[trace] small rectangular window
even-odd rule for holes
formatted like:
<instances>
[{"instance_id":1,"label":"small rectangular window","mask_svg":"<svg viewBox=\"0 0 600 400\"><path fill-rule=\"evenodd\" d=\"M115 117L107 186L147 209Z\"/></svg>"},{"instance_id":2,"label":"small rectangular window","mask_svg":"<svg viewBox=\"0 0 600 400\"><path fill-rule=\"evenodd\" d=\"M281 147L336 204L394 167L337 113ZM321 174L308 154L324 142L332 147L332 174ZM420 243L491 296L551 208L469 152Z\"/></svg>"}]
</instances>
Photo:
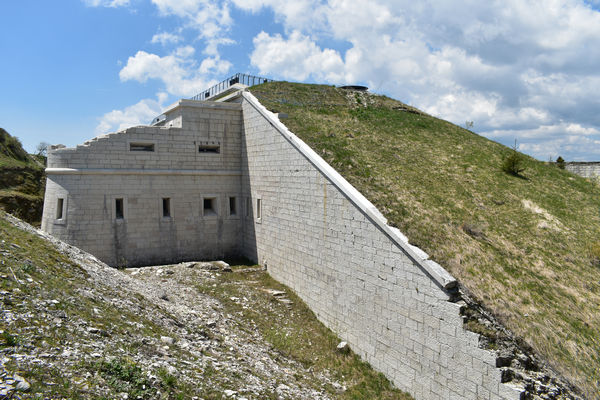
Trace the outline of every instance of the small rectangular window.
<instances>
[{"instance_id":1,"label":"small rectangular window","mask_svg":"<svg viewBox=\"0 0 600 400\"><path fill-rule=\"evenodd\" d=\"M116 199L115 200L115 218L118 219L124 219L124 202L123 198L118 198Z\"/></svg>"},{"instance_id":2,"label":"small rectangular window","mask_svg":"<svg viewBox=\"0 0 600 400\"><path fill-rule=\"evenodd\" d=\"M154 152L155 148L154 143L130 143L129 148L130 151L147 152Z\"/></svg>"},{"instance_id":3,"label":"small rectangular window","mask_svg":"<svg viewBox=\"0 0 600 400\"><path fill-rule=\"evenodd\" d=\"M256 202L256 217L259 221L261 218L261 200L259 197Z\"/></svg>"},{"instance_id":4,"label":"small rectangular window","mask_svg":"<svg viewBox=\"0 0 600 400\"><path fill-rule=\"evenodd\" d=\"M56 219L62 219L63 217L63 213L64 199L62 198L58 198L57 201L56 215Z\"/></svg>"},{"instance_id":5,"label":"small rectangular window","mask_svg":"<svg viewBox=\"0 0 600 400\"><path fill-rule=\"evenodd\" d=\"M169 217L171 216L170 203L170 198L163 198L162 201L162 216L165 217Z\"/></svg>"},{"instance_id":6,"label":"small rectangular window","mask_svg":"<svg viewBox=\"0 0 600 400\"><path fill-rule=\"evenodd\" d=\"M203 198L203 215L206 216L217 215L216 203L216 199L214 198Z\"/></svg>"},{"instance_id":7,"label":"small rectangular window","mask_svg":"<svg viewBox=\"0 0 600 400\"><path fill-rule=\"evenodd\" d=\"M217 144L213 144L207 145L209 144L205 144L203 145L199 145L198 148L199 153L220 153L220 146Z\"/></svg>"},{"instance_id":8,"label":"small rectangular window","mask_svg":"<svg viewBox=\"0 0 600 400\"><path fill-rule=\"evenodd\" d=\"M232 216L236 216L237 214L237 204L236 197L229 197L229 215Z\"/></svg>"}]
</instances>

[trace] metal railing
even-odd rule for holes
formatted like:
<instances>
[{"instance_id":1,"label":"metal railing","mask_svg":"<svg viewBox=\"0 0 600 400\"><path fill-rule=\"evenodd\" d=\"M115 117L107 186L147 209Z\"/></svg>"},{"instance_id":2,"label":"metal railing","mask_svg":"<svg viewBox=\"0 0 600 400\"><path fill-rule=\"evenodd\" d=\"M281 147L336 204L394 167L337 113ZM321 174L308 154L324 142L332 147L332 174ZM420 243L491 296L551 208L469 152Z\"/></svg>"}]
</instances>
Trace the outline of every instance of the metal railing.
<instances>
[{"instance_id":1,"label":"metal railing","mask_svg":"<svg viewBox=\"0 0 600 400\"><path fill-rule=\"evenodd\" d=\"M223 92L235 84L239 83L243 84L247 86L252 86L268 82L273 82L272 79L239 73L238 73L230 77L217 84L206 90L192 97L191 100L205 100Z\"/></svg>"}]
</instances>

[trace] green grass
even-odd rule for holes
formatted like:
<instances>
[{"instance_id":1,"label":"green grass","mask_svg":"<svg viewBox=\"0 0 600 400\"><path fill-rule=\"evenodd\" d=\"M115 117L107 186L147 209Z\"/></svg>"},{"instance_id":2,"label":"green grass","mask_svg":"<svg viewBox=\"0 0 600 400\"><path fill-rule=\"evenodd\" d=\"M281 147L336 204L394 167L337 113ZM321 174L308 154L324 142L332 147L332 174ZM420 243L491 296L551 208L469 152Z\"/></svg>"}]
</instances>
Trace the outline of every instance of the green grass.
<instances>
[{"instance_id":1,"label":"green grass","mask_svg":"<svg viewBox=\"0 0 600 400\"><path fill-rule=\"evenodd\" d=\"M39 226L42 212L45 182L43 162L40 161L44 157L31 156L23 149L19 140L9 134L4 129L0 128L0 208L22 219Z\"/></svg>"},{"instance_id":2,"label":"green grass","mask_svg":"<svg viewBox=\"0 0 600 400\"><path fill-rule=\"evenodd\" d=\"M284 356L300 363L313 372L305 376L295 375L295 379L309 386L315 383L312 374L329 373L335 379L346 384L347 390L339 394L333 386L324 388L333 398L346 399L412 399L409 395L393 388L384 375L375 371L354 353L344 354L340 353L335 349L341 340L315 318L314 313L288 288L272 279L261 267L233 267L233 273L221 274L217 279L216 284L197 285L197 289L201 292L217 298L224 306L226 311L235 316L236 323L248 330L258 330L263 338L276 350ZM285 291L286 297L293 301L290 307L281 303L263 289L271 289ZM252 307L246 308L232 298L247 298Z\"/></svg>"},{"instance_id":3,"label":"green grass","mask_svg":"<svg viewBox=\"0 0 600 400\"><path fill-rule=\"evenodd\" d=\"M0 215L0 250L2 260L0 264L0 291L11 293L11 297L5 298L3 307L28 318L19 318L9 324L0 321L0 349L10 348L16 352L25 352L33 348L62 348L64 344L72 343L81 332L76 322L100 329L112 337L131 337L132 327L136 323L135 334L147 337L159 337L167 334L162 327L144 317L144 312L135 313L94 297L82 296L80 290L93 290L111 298L123 295L104 287L93 285L87 272L60 253L49 243L34 235L14 227ZM69 375L82 377L81 381L92 387L99 385L95 377L99 373L112 388L121 387L133 397L143 394L142 398L154 398L139 388L135 374L136 366L128 364L126 357L98 365L92 364L57 368L47 365L25 367L12 360L6 363L5 368L20 373L32 384L31 393L50 398L90 398L86 391L69 379ZM174 399L186 387L165 375L166 390ZM116 354L134 354L142 345L133 341L123 348L116 346L106 351ZM63 312L67 317L59 328L53 325L52 319ZM49 309L53 314L41 313L39 303L53 301ZM137 299L141 307L152 307L142 300Z\"/></svg>"},{"instance_id":4,"label":"green grass","mask_svg":"<svg viewBox=\"0 0 600 400\"><path fill-rule=\"evenodd\" d=\"M289 117L282 122L317 152L382 211L392 225L404 232L412 243L422 248L454 275L510 329L529 343L559 371L589 394L600 392L600 336L592 334L600 331L600 274L598 245L600 233L600 191L598 185L549 164L522 155L522 171L518 177L502 171L503 161L512 153L511 149L447 122L427 115L387 97L346 91L327 86L275 82L253 87L252 92L270 111L287 113Z\"/></svg>"},{"instance_id":5,"label":"green grass","mask_svg":"<svg viewBox=\"0 0 600 400\"><path fill-rule=\"evenodd\" d=\"M39 237L16 228L0 215L0 292L11 294L2 298L2 307L21 318L0 323L0 350L6 353L29 353L32 349L61 353L65 347L82 349L75 363L53 364L30 364L11 359L3 366L9 371L24 376L31 385L30 396L42 398L114 398L115 393L127 393L130 398L155 399L189 399L195 396L206 399L224 399L223 389L244 387L246 374L261 377L261 382L271 382L272 376L261 376L262 368L254 370L254 364L241 360L239 374L218 365L223 358L240 357L242 353L230 349L220 331L202 326L189 326L140 294L98 284L88 273ZM374 371L354 354L339 354L336 350L339 339L315 319L312 312L287 288L272 280L261 267L241 265L233 267L232 273L213 273L207 278L200 269L186 269L182 279L195 285L199 297L206 293L218 300L217 309L236 327L230 328L233 334L268 343L269 357L283 368L287 366L298 372L291 374L301 387L327 392L331 398L348 399L411 399L407 395L393 388L384 376ZM186 361L192 370L178 369L177 375L165 368L143 365L135 360L137 354L157 351L150 338L160 343L161 336L178 337L165 321L170 321L190 333L197 332L211 343L203 354L216 360L214 365L203 357L198 357L177 346L170 346L171 365L178 366L178 360ZM274 299L264 288L272 288L286 291L293 304L290 308ZM98 350L100 358L82 358L82 352L90 355L89 344L100 340L106 344ZM347 390L340 394L334 386L322 387L322 375L346 385ZM259 398L278 399L278 393L266 386L259 394ZM96 328L101 331L94 335L80 335L88 328ZM252 306L246 308L232 297L240 299L246 297ZM59 326L53 320L62 314L66 315ZM307 370L291 363L290 359L302 364ZM149 379L148 372L158 379ZM276 384L287 383L279 378Z\"/></svg>"}]
</instances>

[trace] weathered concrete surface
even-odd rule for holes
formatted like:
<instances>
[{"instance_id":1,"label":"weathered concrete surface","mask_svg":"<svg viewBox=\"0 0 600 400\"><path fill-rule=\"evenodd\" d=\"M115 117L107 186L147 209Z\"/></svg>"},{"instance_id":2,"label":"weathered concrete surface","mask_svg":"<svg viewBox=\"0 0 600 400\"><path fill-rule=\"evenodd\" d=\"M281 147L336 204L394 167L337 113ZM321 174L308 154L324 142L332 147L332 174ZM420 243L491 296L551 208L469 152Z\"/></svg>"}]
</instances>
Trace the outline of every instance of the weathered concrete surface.
<instances>
[{"instance_id":1,"label":"weathered concrete surface","mask_svg":"<svg viewBox=\"0 0 600 400\"><path fill-rule=\"evenodd\" d=\"M239 199L241 184L241 108L239 104L194 102L182 100L167 111L167 119L162 127L135 127L119 132L101 136L74 148L63 148L50 151L48 155L47 181L42 229L93 254L110 265L132 266L156 264L187 260L211 259L237 255L241 239L240 217L229 212L229 197L235 197L238 209L243 202ZM130 143L150 144L155 147L153 152L130 151ZM203 213L204 198L214 198L215 213ZM219 153L199 152L198 145L219 145ZM169 198L170 216L163 217L162 198ZM123 218L117 218L116 199L123 199ZM63 199L64 210L60 219L56 208L59 203L59 197Z\"/></svg>"},{"instance_id":2,"label":"weathered concrete surface","mask_svg":"<svg viewBox=\"0 0 600 400\"><path fill-rule=\"evenodd\" d=\"M600 162L566 162L565 165L565 169L571 172L584 177L589 178L596 178L600 177Z\"/></svg>"}]
</instances>

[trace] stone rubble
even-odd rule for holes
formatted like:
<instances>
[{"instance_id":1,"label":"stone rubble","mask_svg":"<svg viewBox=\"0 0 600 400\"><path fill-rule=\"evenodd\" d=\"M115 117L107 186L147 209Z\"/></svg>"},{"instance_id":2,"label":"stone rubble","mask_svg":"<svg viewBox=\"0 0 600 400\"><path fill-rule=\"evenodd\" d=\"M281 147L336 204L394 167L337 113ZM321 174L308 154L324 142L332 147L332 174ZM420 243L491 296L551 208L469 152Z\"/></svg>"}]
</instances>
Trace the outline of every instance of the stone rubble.
<instances>
[{"instance_id":1,"label":"stone rubble","mask_svg":"<svg viewBox=\"0 0 600 400\"><path fill-rule=\"evenodd\" d=\"M196 285L215 285L217 274L228 273L232 268L224 262L191 262L172 265L119 270L106 266L91 255L51 237L12 217L5 216L14 225L43 237L81 266L89 284L77 289L78 298L44 298L26 299L32 303L28 312L20 313L17 305L25 305L25 298L18 288L8 291L0 291L0 304L4 304L0 317L1 326L21 326L17 332L19 344L12 347L0 347L0 398L17 399L31 387L18 373L36 368L55 368L65 372L61 376L88 399L105 396L127 398L127 393L115 393L98 374L83 367L103 361L109 362L125 357L143 369L152 385L160 389L158 371L165 371L181 382L196 388L199 384L210 385L209 389L231 399L261 399L275 392L278 399L331 399L325 387L341 388L345 385L322 373L316 373L279 353L269 345L254 327L241 325L233 315L227 314L216 299L195 290ZM89 320L70 314L59 308L66 302L76 303L85 297L97 304L109 304L120 325L97 326L103 313L100 306L91 308ZM37 346L33 344L37 338L50 331L60 331L63 338L60 344L43 341ZM233 301L250 308L249 300L245 297L231 297ZM146 326L128 315L138 315L151 322L153 327ZM49 380L35 383L50 387L62 383ZM310 377L312 384L308 385L294 376ZM38 282L22 282L23 285L42 285ZM46 324L43 329L36 325L40 320ZM202 399L201 393L191 398ZM276 298L285 297L278 293Z\"/></svg>"}]
</instances>

